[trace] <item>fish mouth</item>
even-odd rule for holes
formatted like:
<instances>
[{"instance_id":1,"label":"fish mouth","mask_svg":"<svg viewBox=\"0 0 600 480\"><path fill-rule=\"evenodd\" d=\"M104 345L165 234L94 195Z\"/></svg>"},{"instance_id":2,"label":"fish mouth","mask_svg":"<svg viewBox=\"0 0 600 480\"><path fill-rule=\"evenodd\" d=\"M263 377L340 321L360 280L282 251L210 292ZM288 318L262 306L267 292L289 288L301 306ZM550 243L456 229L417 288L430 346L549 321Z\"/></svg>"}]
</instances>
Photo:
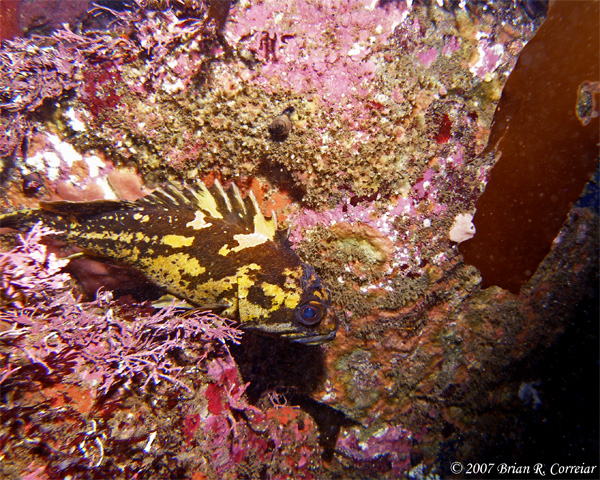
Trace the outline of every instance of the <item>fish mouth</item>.
<instances>
[{"instance_id":1,"label":"fish mouth","mask_svg":"<svg viewBox=\"0 0 600 480\"><path fill-rule=\"evenodd\" d=\"M291 341L296 343L300 343L306 345L318 345L332 341L335 337L338 329L339 324L336 322L334 329L326 333L315 333L313 334L305 332L292 332L281 335L285 338Z\"/></svg>"},{"instance_id":2,"label":"fish mouth","mask_svg":"<svg viewBox=\"0 0 600 480\"><path fill-rule=\"evenodd\" d=\"M324 334L303 332L304 331L291 330L272 332L262 330L258 328L243 328L248 331L252 331L256 334L275 338L279 338L289 342L300 343L306 345L320 345L332 341L335 337L338 329L337 324L335 329Z\"/></svg>"},{"instance_id":3,"label":"fish mouth","mask_svg":"<svg viewBox=\"0 0 600 480\"><path fill-rule=\"evenodd\" d=\"M332 341L335 337L337 332L337 327L335 330L326 334L306 336L304 337L292 339L291 340L296 343L300 343L306 345L318 345Z\"/></svg>"}]
</instances>

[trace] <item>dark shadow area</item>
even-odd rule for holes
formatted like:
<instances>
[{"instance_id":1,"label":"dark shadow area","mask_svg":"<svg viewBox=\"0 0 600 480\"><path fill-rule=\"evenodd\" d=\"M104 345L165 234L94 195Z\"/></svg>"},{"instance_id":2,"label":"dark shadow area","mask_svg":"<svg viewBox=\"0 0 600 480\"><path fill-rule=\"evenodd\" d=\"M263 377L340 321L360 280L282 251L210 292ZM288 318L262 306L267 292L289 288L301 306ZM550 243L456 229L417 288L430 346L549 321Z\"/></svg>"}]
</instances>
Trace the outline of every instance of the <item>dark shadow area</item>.
<instances>
[{"instance_id":1,"label":"dark shadow area","mask_svg":"<svg viewBox=\"0 0 600 480\"><path fill-rule=\"evenodd\" d=\"M324 450L325 460L332 458L340 427L356 424L343 413L314 399L309 395L324 381L325 371L323 350L318 346L309 346L280 339L258 335L251 332L245 332L239 345L233 345L230 349L244 381L251 383L246 391L250 403L256 404L269 391L283 392L289 404L299 406L314 419L319 431L319 441Z\"/></svg>"},{"instance_id":2,"label":"dark shadow area","mask_svg":"<svg viewBox=\"0 0 600 480\"><path fill-rule=\"evenodd\" d=\"M574 310L571 325L555 344L512 368L514 381L519 393L509 407L501 411L480 412L479 452L470 461L474 463L495 465L493 473L474 475L452 475L448 467L457 458L460 447L456 440L445 443L438 463L446 469L439 473L444 478L490 479L495 478L512 479L545 478L534 472L534 467L539 464L546 477L561 479L600 479L598 461L600 454L599 437L600 373L599 320L600 316L599 297L595 295L580 302ZM495 427L500 417L503 421L501 433L492 434L486 433L485 415ZM499 473L497 468L503 464L509 467L529 467L530 471ZM595 467L592 473L566 471L567 467ZM470 438L472 444L476 439Z\"/></svg>"},{"instance_id":3,"label":"dark shadow area","mask_svg":"<svg viewBox=\"0 0 600 480\"><path fill-rule=\"evenodd\" d=\"M250 402L256 403L263 394L275 388L287 388L304 394L308 394L317 388L324 379L325 372L323 352L319 346L309 346L280 339L256 334L250 331L245 331L240 344L231 346L231 352L237 364L244 381L251 383L246 392Z\"/></svg>"},{"instance_id":4,"label":"dark shadow area","mask_svg":"<svg viewBox=\"0 0 600 480\"><path fill-rule=\"evenodd\" d=\"M532 404L526 405L523 412L515 421L522 432L517 442L498 443L483 457L492 461L505 462L509 459L518 465L532 465L541 461L549 470L554 463L563 466L597 466L600 456L599 439L599 409L600 402L599 383L599 320L598 296L579 305L572 325L556 344L524 371L523 382L533 382L541 403L536 406ZM552 478L600 478L598 467L592 475L554 472ZM523 476L512 475L503 478L522 478Z\"/></svg>"},{"instance_id":5,"label":"dark shadow area","mask_svg":"<svg viewBox=\"0 0 600 480\"><path fill-rule=\"evenodd\" d=\"M259 164L257 170L257 176L263 176L268 179L273 185L277 185L278 191L285 193L295 202L302 202L307 192L295 181L293 173L289 171L285 165L273 161L270 159L263 159ZM271 139L268 141L275 143L279 143L280 141Z\"/></svg>"},{"instance_id":6,"label":"dark shadow area","mask_svg":"<svg viewBox=\"0 0 600 480\"><path fill-rule=\"evenodd\" d=\"M118 299L125 297L132 301L139 302L159 299L165 291L158 287L137 270L133 268L123 267L89 258L77 258L71 260L63 270L77 280L79 291L86 301L92 301L96 298L96 294L99 289L113 292L113 298Z\"/></svg>"},{"instance_id":7,"label":"dark shadow area","mask_svg":"<svg viewBox=\"0 0 600 480\"><path fill-rule=\"evenodd\" d=\"M345 427L355 425L359 425L359 423L349 418L342 412L322 403L317 401L310 397L292 392L289 396L291 403L299 406L313 418L317 425L319 433L319 442L324 451L323 458L326 462L332 460L337 440L341 427Z\"/></svg>"}]
</instances>

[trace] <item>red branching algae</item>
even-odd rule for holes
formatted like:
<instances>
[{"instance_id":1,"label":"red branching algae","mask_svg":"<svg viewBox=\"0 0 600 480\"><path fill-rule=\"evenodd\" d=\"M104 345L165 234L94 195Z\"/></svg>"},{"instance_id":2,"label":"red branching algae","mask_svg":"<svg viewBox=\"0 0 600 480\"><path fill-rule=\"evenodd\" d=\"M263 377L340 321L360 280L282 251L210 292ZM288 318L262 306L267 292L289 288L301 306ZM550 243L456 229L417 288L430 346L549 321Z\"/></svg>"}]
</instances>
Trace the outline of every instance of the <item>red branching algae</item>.
<instances>
[{"instance_id":1,"label":"red branching algae","mask_svg":"<svg viewBox=\"0 0 600 480\"><path fill-rule=\"evenodd\" d=\"M449 117L445 112L439 120L439 129L437 133L434 138L437 143L440 144L448 142L451 138L452 122Z\"/></svg>"},{"instance_id":2,"label":"red branching algae","mask_svg":"<svg viewBox=\"0 0 600 480\"><path fill-rule=\"evenodd\" d=\"M112 110L120 103L120 97L117 93L117 89L122 82L119 72L111 65L106 63L102 65L85 71L83 89L81 97L88 110L96 117L100 115L113 114Z\"/></svg>"},{"instance_id":3,"label":"red branching algae","mask_svg":"<svg viewBox=\"0 0 600 480\"><path fill-rule=\"evenodd\" d=\"M214 383L210 383L207 387L206 392L206 396L208 400L208 408L209 412L215 415L218 415L222 414L224 410L223 399L221 396L222 389Z\"/></svg>"}]
</instances>

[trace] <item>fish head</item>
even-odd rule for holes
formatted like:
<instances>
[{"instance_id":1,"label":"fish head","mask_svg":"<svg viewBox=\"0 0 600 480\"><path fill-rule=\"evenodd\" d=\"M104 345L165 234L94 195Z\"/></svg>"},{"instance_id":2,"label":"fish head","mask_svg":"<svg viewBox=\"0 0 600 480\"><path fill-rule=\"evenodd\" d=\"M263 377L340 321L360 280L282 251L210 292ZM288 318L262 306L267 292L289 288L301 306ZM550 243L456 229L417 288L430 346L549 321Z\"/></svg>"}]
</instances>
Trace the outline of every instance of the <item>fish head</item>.
<instances>
[{"instance_id":1,"label":"fish head","mask_svg":"<svg viewBox=\"0 0 600 480\"><path fill-rule=\"evenodd\" d=\"M238 283L238 306L240 322L243 328L250 329L264 334L276 336L300 343L311 345L315 345L334 340L338 326L337 316L330 302L330 292L311 266L301 263L293 268L284 268L283 275L260 280Z\"/></svg>"}]
</instances>

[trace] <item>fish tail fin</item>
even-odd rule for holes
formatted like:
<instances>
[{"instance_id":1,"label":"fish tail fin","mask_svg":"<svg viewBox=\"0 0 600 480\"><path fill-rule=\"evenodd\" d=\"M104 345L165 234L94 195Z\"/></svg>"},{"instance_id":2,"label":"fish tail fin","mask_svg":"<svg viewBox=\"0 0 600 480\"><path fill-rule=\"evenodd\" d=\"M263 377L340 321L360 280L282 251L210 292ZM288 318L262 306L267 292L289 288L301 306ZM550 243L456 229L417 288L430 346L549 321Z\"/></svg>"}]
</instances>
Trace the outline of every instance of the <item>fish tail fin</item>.
<instances>
[{"instance_id":1,"label":"fish tail fin","mask_svg":"<svg viewBox=\"0 0 600 480\"><path fill-rule=\"evenodd\" d=\"M60 229L60 225L55 224L58 223L49 217L43 211L36 209L26 209L18 211L2 214L0 214L0 233L4 229L10 229L23 232L28 231L37 223L41 221L47 226L54 229Z\"/></svg>"}]
</instances>

